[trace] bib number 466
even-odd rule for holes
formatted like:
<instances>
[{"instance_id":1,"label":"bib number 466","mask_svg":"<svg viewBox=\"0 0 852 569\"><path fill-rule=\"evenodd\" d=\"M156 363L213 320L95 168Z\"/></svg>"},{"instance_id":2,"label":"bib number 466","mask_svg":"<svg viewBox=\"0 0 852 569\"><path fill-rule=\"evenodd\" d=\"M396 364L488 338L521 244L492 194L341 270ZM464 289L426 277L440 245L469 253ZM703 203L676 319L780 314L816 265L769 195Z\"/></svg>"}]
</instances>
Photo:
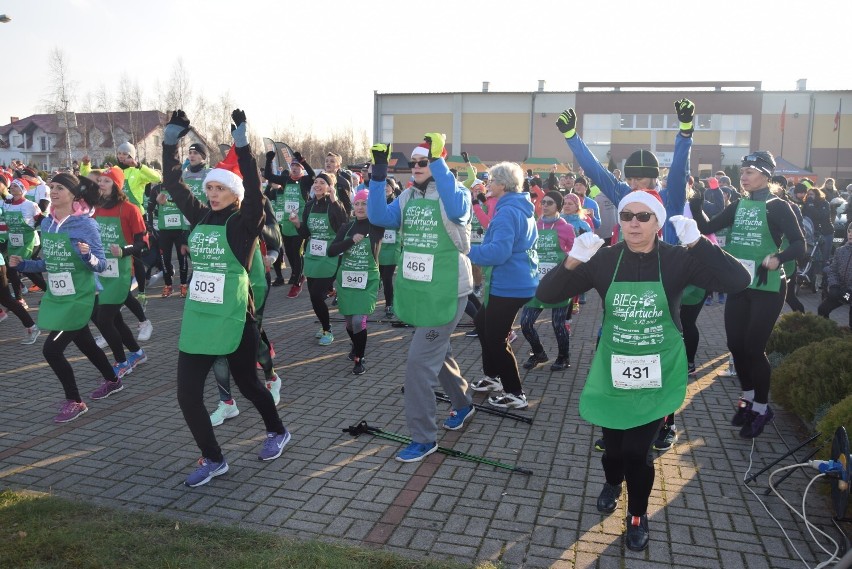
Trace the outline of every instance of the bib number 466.
<instances>
[{"instance_id":1,"label":"bib number 466","mask_svg":"<svg viewBox=\"0 0 852 569\"><path fill-rule=\"evenodd\" d=\"M434 256L430 254L425 254L409 252L405 252L403 259L403 277L407 279L425 282L432 282Z\"/></svg>"}]
</instances>

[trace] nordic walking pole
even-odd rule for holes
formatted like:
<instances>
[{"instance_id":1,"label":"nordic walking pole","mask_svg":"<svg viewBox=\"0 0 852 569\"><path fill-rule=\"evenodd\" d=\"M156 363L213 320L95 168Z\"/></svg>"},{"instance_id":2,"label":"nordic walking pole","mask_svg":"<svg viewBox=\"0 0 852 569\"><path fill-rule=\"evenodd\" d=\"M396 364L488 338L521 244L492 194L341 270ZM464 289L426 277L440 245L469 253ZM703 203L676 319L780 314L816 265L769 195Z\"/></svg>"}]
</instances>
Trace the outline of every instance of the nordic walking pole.
<instances>
[{"instance_id":1,"label":"nordic walking pole","mask_svg":"<svg viewBox=\"0 0 852 569\"><path fill-rule=\"evenodd\" d=\"M459 451L449 448L438 446L436 451L449 456L478 463L492 466L527 475L533 475L532 470L503 463L482 457ZM411 443L412 441L410 437L396 433L385 431L379 428L368 425L366 421L362 421L357 425L351 426L346 429L342 429L342 431L356 437L362 434L370 434L384 439L402 443Z\"/></svg>"}]
</instances>

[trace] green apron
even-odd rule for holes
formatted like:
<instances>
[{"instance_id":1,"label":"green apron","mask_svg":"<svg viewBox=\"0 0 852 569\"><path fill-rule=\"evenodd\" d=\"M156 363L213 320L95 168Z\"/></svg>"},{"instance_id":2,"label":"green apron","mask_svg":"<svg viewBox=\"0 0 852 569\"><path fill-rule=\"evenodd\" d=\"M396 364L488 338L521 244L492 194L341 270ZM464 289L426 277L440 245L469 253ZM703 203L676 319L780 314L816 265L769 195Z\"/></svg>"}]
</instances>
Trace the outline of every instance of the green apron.
<instances>
[{"instance_id":1,"label":"green apron","mask_svg":"<svg viewBox=\"0 0 852 569\"><path fill-rule=\"evenodd\" d=\"M193 268L193 273L184 310L178 347L184 353L214 355L228 355L236 350L242 338L245 324L249 290L249 275L234 255L227 240L226 225L197 225L190 234L188 242Z\"/></svg>"},{"instance_id":2,"label":"green apron","mask_svg":"<svg viewBox=\"0 0 852 569\"><path fill-rule=\"evenodd\" d=\"M747 269L751 276L751 283L748 288L778 293L784 272L783 266L776 270L767 272L767 283L762 285L757 285L758 271L764 258L768 255L779 253L769 230L766 215L766 202L746 199L742 199L738 201L735 220L732 226L724 249L733 256Z\"/></svg>"},{"instance_id":3,"label":"green apron","mask_svg":"<svg viewBox=\"0 0 852 569\"><path fill-rule=\"evenodd\" d=\"M43 230L41 255L46 264L48 288L41 301L38 318L38 324L41 329L55 331L74 331L84 328L91 317L94 308L96 287L95 282L95 273L85 265L66 233L49 233Z\"/></svg>"},{"instance_id":4,"label":"green apron","mask_svg":"<svg viewBox=\"0 0 852 569\"><path fill-rule=\"evenodd\" d=\"M6 221L5 212L1 207L0 210L0 243L5 243L8 239L8 229L6 225Z\"/></svg>"},{"instance_id":5,"label":"green apron","mask_svg":"<svg viewBox=\"0 0 852 569\"><path fill-rule=\"evenodd\" d=\"M5 211L5 217L8 228L8 255L17 255L26 260L31 258L35 245L36 233L34 228L28 225L19 211Z\"/></svg>"},{"instance_id":6,"label":"green apron","mask_svg":"<svg viewBox=\"0 0 852 569\"><path fill-rule=\"evenodd\" d=\"M249 273L249 282L255 302L256 313L261 311L267 298L268 288L266 277L266 269L260 247L259 242L254 251L251 269Z\"/></svg>"},{"instance_id":7,"label":"green apron","mask_svg":"<svg viewBox=\"0 0 852 569\"><path fill-rule=\"evenodd\" d=\"M293 223L289 219L290 214L295 212L300 220L304 209L305 203L298 183L284 185L283 191L279 191L273 204L273 208L283 236L294 236L298 235L298 231Z\"/></svg>"},{"instance_id":8,"label":"green apron","mask_svg":"<svg viewBox=\"0 0 852 569\"><path fill-rule=\"evenodd\" d=\"M620 257L604 303L605 311L601 339L580 399L580 414L587 422L607 428L623 430L642 425L675 412L685 400L687 381L687 361L683 339L669 312L668 300L661 280L641 282L614 282L621 261Z\"/></svg>"},{"instance_id":9,"label":"green apron","mask_svg":"<svg viewBox=\"0 0 852 569\"><path fill-rule=\"evenodd\" d=\"M336 280L338 295L339 313L345 316L358 315L371 315L376 307L378 287L380 281L378 266L373 255L368 233L359 243L354 245L341 255L341 261ZM349 230L345 237L349 238Z\"/></svg>"},{"instance_id":10,"label":"green apron","mask_svg":"<svg viewBox=\"0 0 852 569\"><path fill-rule=\"evenodd\" d=\"M99 294L99 303L111 305L123 304L129 294L132 275L132 256L116 258L112 256L110 245L115 244L122 248L127 244L122 230L120 217L95 216L95 220L98 224L107 262L107 268L99 274L99 279L103 289Z\"/></svg>"},{"instance_id":11,"label":"green apron","mask_svg":"<svg viewBox=\"0 0 852 569\"><path fill-rule=\"evenodd\" d=\"M400 241L397 230L385 228L379 253L379 265L395 265L398 263L400 254Z\"/></svg>"},{"instance_id":12,"label":"green apron","mask_svg":"<svg viewBox=\"0 0 852 569\"><path fill-rule=\"evenodd\" d=\"M539 259L538 266L539 279L543 278L547 273L564 261L566 255L560 246L558 232L555 228L556 223L554 223L548 228L543 223L542 228L538 232L538 238L536 242L535 247ZM526 307L537 308L556 308L568 306L570 299L568 299L563 302L552 304L543 303L534 298L527 303Z\"/></svg>"},{"instance_id":13,"label":"green apron","mask_svg":"<svg viewBox=\"0 0 852 569\"><path fill-rule=\"evenodd\" d=\"M180 210L172 200L167 191L161 192L166 195L168 199L165 204L157 204L158 213L157 216L157 230L187 230L189 226Z\"/></svg>"},{"instance_id":14,"label":"green apron","mask_svg":"<svg viewBox=\"0 0 852 569\"><path fill-rule=\"evenodd\" d=\"M333 277L337 269L338 262L337 258L327 256L328 247L335 235L330 226L330 221L327 213L311 213L307 220L310 233L304 256L304 265L303 272L306 277L317 278Z\"/></svg>"},{"instance_id":15,"label":"green apron","mask_svg":"<svg viewBox=\"0 0 852 569\"><path fill-rule=\"evenodd\" d=\"M184 178L183 180L192 193L202 204L206 204L208 200L207 199L206 192L203 185L204 179L202 178Z\"/></svg>"},{"instance_id":16,"label":"green apron","mask_svg":"<svg viewBox=\"0 0 852 569\"><path fill-rule=\"evenodd\" d=\"M684 289L681 299L681 305L695 305L704 302L707 295L707 291L694 285L687 285Z\"/></svg>"},{"instance_id":17,"label":"green apron","mask_svg":"<svg viewBox=\"0 0 852 569\"><path fill-rule=\"evenodd\" d=\"M402 214L402 249L394 283L395 292L394 311L401 321L414 326L442 326L448 323L455 317L458 304L459 251L447 232L442 219L439 200L412 197L406 204Z\"/></svg>"}]
</instances>

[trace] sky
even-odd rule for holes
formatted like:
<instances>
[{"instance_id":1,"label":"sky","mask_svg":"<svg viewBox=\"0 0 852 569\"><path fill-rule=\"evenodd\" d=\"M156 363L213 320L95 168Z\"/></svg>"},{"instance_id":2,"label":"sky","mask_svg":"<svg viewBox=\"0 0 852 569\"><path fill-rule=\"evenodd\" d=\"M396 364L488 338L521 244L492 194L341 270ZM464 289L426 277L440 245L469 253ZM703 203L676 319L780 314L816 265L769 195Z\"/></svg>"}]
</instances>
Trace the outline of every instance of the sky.
<instances>
[{"instance_id":1,"label":"sky","mask_svg":"<svg viewBox=\"0 0 852 569\"><path fill-rule=\"evenodd\" d=\"M764 90L794 90L798 79L806 78L808 90L852 89L851 46L844 27L852 18L852 1L815 0L805 3L729 0L690 2L668 0L500 1L469 0L405 2L397 0L335 0L284 2L273 0L135 0L0 0L0 11L13 19L0 26L0 46L7 62L7 77L22 81L16 89L8 80L0 101L0 126L12 116L23 117L43 111L40 104L49 90L49 53L58 46L64 53L80 107L87 91L94 93L104 86L115 94L123 74L140 85L146 99L154 100L154 82L167 83L179 58L184 62L193 91L214 100L226 93L247 115L251 128L262 137L292 125L303 132L312 131L320 138L349 129L372 136L374 93L477 92L487 80L492 92L532 92L543 78L546 91L575 91L579 81L762 81Z\"/></svg>"}]
</instances>

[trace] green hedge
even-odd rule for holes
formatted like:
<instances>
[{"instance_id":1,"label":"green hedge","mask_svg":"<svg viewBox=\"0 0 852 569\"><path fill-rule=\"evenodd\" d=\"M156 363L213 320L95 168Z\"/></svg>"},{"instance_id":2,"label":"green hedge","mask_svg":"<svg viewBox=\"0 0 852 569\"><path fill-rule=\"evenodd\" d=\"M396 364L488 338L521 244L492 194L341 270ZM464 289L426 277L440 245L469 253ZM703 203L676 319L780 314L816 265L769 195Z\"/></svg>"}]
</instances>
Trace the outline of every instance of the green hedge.
<instances>
[{"instance_id":1,"label":"green hedge","mask_svg":"<svg viewBox=\"0 0 852 569\"><path fill-rule=\"evenodd\" d=\"M852 432L852 395L849 395L836 404L831 407L818 423L816 431L821 433L821 442L825 442L825 446L820 451L819 458L824 459L830 459L831 442L838 427L842 426L846 427L847 432Z\"/></svg>"},{"instance_id":2,"label":"green hedge","mask_svg":"<svg viewBox=\"0 0 852 569\"><path fill-rule=\"evenodd\" d=\"M785 355L792 353L803 346L829 338L840 337L846 333L832 320L808 313L791 312L782 315L774 327L767 344L766 353L776 352Z\"/></svg>"}]
</instances>

